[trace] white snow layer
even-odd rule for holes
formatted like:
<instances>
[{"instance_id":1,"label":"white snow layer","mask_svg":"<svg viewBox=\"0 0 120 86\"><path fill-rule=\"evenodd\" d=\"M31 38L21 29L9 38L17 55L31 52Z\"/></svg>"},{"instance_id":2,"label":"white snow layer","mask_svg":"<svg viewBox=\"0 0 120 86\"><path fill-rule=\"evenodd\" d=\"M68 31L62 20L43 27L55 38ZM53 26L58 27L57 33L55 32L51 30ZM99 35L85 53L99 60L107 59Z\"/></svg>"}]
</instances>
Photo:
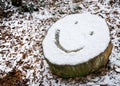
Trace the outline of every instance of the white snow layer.
<instances>
[{"instance_id":1,"label":"white snow layer","mask_svg":"<svg viewBox=\"0 0 120 86\"><path fill-rule=\"evenodd\" d=\"M110 41L109 30L108 26L107 25L105 20L98 16L87 13L82 13L84 14L75 14L69 15L61 19L51 26L44 40L43 41L43 49L45 57L51 62L55 64L62 65L74 65L82 63L87 61L93 58L103 52L104 52L108 45ZM59 42L63 48L67 50L72 51L79 49L80 49L79 51L75 52L70 52L68 53L59 48L55 43L56 39L55 38L56 31L59 31Z\"/></svg>"}]
</instances>

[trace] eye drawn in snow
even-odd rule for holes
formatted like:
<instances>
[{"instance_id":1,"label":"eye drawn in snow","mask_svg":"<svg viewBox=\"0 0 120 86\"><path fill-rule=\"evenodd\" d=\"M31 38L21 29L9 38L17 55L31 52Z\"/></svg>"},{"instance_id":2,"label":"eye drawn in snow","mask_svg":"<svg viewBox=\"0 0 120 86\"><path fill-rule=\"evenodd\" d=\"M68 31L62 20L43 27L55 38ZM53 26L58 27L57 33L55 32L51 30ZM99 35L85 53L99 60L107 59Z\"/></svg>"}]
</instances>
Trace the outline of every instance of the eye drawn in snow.
<instances>
[{"instance_id":1,"label":"eye drawn in snow","mask_svg":"<svg viewBox=\"0 0 120 86\"><path fill-rule=\"evenodd\" d=\"M55 43L58 48L67 53L76 52L77 52L83 49L85 47L77 48L79 49L69 50L66 49L60 44L59 39L60 35L58 34L60 34L60 30L58 29L57 28L55 35Z\"/></svg>"},{"instance_id":2,"label":"eye drawn in snow","mask_svg":"<svg viewBox=\"0 0 120 86\"><path fill-rule=\"evenodd\" d=\"M92 36L94 33L94 31L91 31L89 35Z\"/></svg>"},{"instance_id":3,"label":"eye drawn in snow","mask_svg":"<svg viewBox=\"0 0 120 86\"><path fill-rule=\"evenodd\" d=\"M75 24L78 24L78 21L76 21Z\"/></svg>"}]
</instances>

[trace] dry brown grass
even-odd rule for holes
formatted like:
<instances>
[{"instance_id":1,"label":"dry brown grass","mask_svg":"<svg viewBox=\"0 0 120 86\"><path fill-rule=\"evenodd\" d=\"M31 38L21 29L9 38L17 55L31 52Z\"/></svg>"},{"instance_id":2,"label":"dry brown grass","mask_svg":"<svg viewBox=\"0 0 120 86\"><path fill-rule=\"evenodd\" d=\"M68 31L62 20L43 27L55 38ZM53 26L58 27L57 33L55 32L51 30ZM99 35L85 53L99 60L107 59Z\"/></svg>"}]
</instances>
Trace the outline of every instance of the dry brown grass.
<instances>
[{"instance_id":1,"label":"dry brown grass","mask_svg":"<svg viewBox=\"0 0 120 86\"><path fill-rule=\"evenodd\" d=\"M6 76L0 79L0 86L27 86L27 80L24 80L22 79L23 75L21 71L16 69L13 69L13 70L9 72Z\"/></svg>"}]
</instances>

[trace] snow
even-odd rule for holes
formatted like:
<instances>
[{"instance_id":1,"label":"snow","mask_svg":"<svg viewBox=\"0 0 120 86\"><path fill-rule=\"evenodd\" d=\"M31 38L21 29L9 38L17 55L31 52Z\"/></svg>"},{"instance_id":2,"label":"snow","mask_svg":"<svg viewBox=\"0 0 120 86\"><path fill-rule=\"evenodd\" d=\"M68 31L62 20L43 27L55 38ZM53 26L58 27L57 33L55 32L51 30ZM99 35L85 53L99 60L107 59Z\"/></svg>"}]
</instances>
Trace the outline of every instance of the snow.
<instances>
[{"instance_id":1,"label":"snow","mask_svg":"<svg viewBox=\"0 0 120 86\"><path fill-rule=\"evenodd\" d=\"M115 71L120 73L120 68L116 68Z\"/></svg>"},{"instance_id":2,"label":"snow","mask_svg":"<svg viewBox=\"0 0 120 86\"><path fill-rule=\"evenodd\" d=\"M103 52L104 52L108 45L110 41L109 29L107 25L105 20L98 16L90 14L91 13L84 13L80 14L77 14L69 15L59 20L54 24L51 26L43 42L43 48L45 56L49 61L55 64L63 65L67 64L68 65L74 65L82 63L87 61L93 58ZM62 47L65 49L70 51L80 49L82 49L77 52L71 52L69 53L65 52L61 49L55 44L55 35L57 30L59 30L60 31L59 36L59 41Z\"/></svg>"},{"instance_id":3,"label":"snow","mask_svg":"<svg viewBox=\"0 0 120 86\"><path fill-rule=\"evenodd\" d=\"M41 9L40 7L39 12L35 12L32 14L27 13L21 14L17 14L19 13L15 11L15 12L12 17L3 19L3 22L0 22L0 25L4 25L12 28L6 28L2 29L2 31L7 33L8 34L12 34L12 36L8 37L0 31L0 37L5 38L5 40L1 39L0 40L0 78L3 78L7 73L11 71L15 68L21 71L24 75L23 79L28 79L27 83L28 83L29 86L77 86L92 86L90 85L97 86L103 85L114 86L120 86L120 75L119 71L120 65L120 40L119 42L120 37L117 35L120 31L119 27L120 23L120 5L117 3L113 3L113 5L109 5L109 0L95 0L95 3L93 0L89 0L94 2L88 2L88 0L84 0L79 5L82 9L73 10L71 11L70 7L70 3L68 3L72 0L58 0L55 5L51 6L47 5ZM101 73L94 74L94 73L89 75L85 77L81 77L80 80L78 77L74 79L63 79L52 74L44 58L42 50L42 40L43 40L46 33L50 26L57 20L62 18L67 15L78 13L82 13L84 12L88 12L95 15L102 17L106 20L108 25L110 29L110 34L113 45L113 50L108 63L109 67L110 67L108 71L102 71ZM28 69L24 67L28 65ZM62 15L60 12L61 10L63 13ZM114 14L115 11L119 13ZM48 3L50 2L46 0ZM108 69L108 66L107 68L104 69ZM6 81L5 84L7 83Z\"/></svg>"}]
</instances>

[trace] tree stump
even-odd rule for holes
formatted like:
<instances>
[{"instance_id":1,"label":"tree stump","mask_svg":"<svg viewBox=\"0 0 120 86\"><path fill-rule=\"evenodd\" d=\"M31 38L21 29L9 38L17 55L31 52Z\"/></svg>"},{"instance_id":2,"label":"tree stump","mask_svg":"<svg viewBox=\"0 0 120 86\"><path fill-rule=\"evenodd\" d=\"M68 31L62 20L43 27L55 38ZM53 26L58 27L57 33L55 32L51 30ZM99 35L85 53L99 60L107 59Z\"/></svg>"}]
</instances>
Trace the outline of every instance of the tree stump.
<instances>
[{"instance_id":1,"label":"tree stump","mask_svg":"<svg viewBox=\"0 0 120 86\"><path fill-rule=\"evenodd\" d=\"M110 41L109 29L105 21L105 20L98 16L87 13L82 13L84 14L75 14L69 15L59 20L54 24L51 26L44 40L43 41L43 49L46 61L47 61L52 72L53 73L61 77L67 78L72 77L79 77L84 76L92 72L96 71L100 68L106 65L109 59L109 55L111 54L112 49L112 45Z\"/></svg>"}]
</instances>

